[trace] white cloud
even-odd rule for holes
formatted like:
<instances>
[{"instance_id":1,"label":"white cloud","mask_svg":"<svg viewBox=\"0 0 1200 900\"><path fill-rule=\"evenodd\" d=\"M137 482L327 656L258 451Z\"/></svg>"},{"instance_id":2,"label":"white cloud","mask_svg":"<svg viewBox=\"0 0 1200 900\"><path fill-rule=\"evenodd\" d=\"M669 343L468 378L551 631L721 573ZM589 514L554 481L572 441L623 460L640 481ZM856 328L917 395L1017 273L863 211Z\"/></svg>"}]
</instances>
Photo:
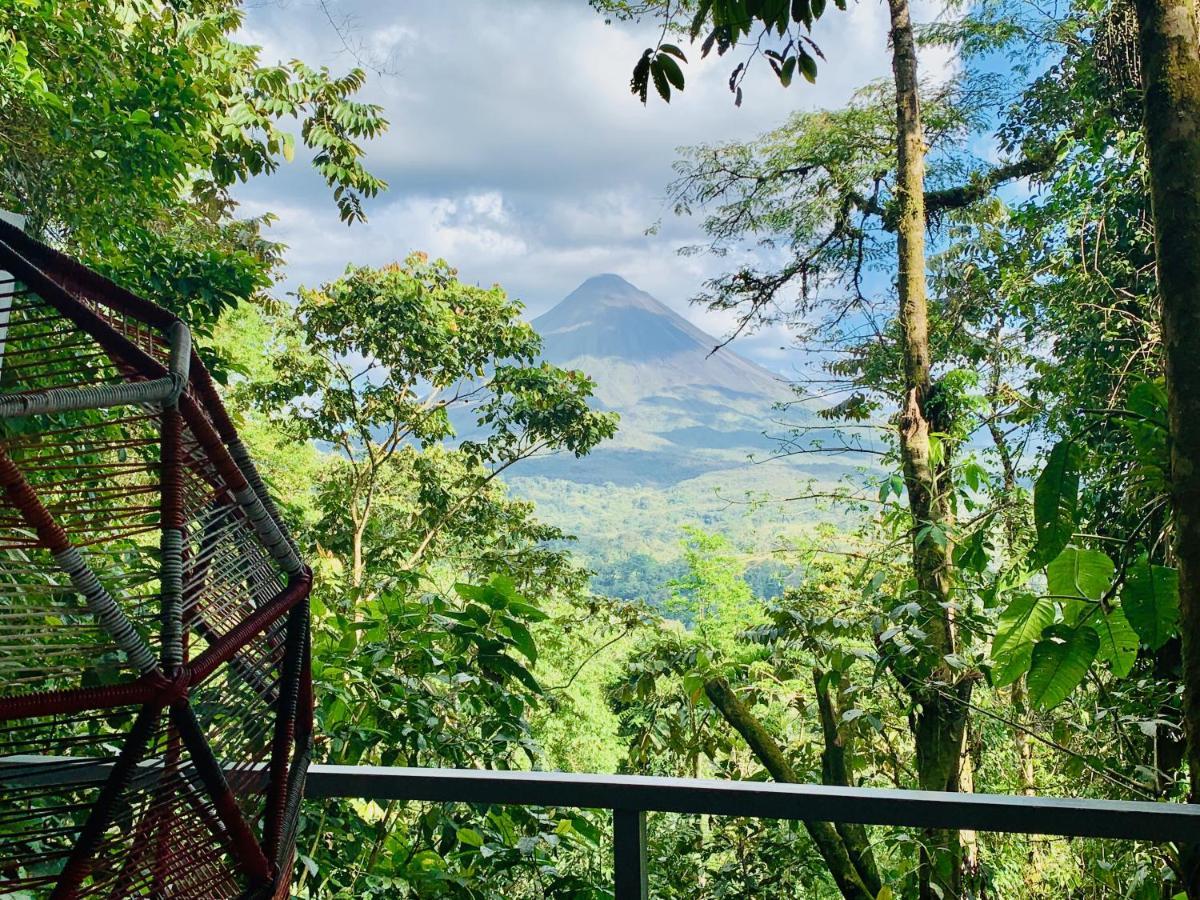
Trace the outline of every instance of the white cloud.
<instances>
[{"instance_id":1,"label":"white cloud","mask_svg":"<svg viewBox=\"0 0 1200 900\"><path fill-rule=\"evenodd\" d=\"M831 9L817 25L817 39L827 57L815 86L800 82L783 90L760 60L747 81L744 106L735 109L727 89L730 58L701 60L691 51L687 89L668 106L655 101L643 108L628 92L629 72L641 49L656 38L650 25L606 26L584 0L443 0L437 3L379 3L368 0L326 0L335 21L350 25L349 41L373 61L386 60L387 75L370 75L365 97L383 105L392 129L367 147L369 165L390 182L390 190L369 205L370 223L348 229L338 222L324 184L298 160L279 176L254 182L241 192L249 211L273 210L280 218L273 235L290 245L288 286L336 278L347 263L382 264L418 249L447 258L469 281L501 284L527 301L532 315L543 311L593 273L617 271L716 335L729 332L734 318L687 306L706 279L720 273L722 262L701 256L681 257L674 251L698 238L695 222L674 219L661 201L679 145L745 139L774 126L796 109L839 105L859 86L889 73L886 6L876 0L862 0L844 13ZM343 70L353 63L325 15L313 0L253 8L243 36L262 46L265 60L297 58ZM787 333L773 329L736 345L768 365L786 361ZM950 57L939 51L921 59L926 76L945 76ZM665 227L652 236L645 230L661 218Z\"/></svg>"}]
</instances>

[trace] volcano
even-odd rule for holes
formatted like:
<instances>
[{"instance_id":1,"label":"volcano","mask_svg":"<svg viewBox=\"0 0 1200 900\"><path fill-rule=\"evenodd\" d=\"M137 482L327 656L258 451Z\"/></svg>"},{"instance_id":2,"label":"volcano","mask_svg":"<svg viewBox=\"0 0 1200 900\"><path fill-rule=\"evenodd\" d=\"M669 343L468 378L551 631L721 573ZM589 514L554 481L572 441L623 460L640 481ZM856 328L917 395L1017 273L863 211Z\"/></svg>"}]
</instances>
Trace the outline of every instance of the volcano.
<instances>
[{"instance_id":1,"label":"volcano","mask_svg":"<svg viewBox=\"0 0 1200 900\"><path fill-rule=\"evenodd\" d=\"M716 350L720 342L617 274L602 274L587 279L553 308L531 322L544 339L543 358L557 365L586 372L596 383L596 407L621 414L618 436L579 461L561 455L528 463L524 472L577 481L658 484L670 483L770 453L775 443L764 434L772 429L773 405L792 396L787 386L771 372L724 347Z\"/></svg>"},{"instance_id":2,"label":"volcano","mask_svg":"<svg viewBox=\"0 0 1200 900\"><path fill-rule=\"evenodd\" d=\"M649 294L616 275L606 274L589 278L551 310L531 322L544 340L544 357L557 365L581 369L597 379L599 399L612 408L631 412L630 407L650 398L692 400L696 389L712 389L729 398L740 396L753 400L780 399L788 393L781 381L767 370L725 348L717 349L719 342Z\"/></svg>"}]
</instances>

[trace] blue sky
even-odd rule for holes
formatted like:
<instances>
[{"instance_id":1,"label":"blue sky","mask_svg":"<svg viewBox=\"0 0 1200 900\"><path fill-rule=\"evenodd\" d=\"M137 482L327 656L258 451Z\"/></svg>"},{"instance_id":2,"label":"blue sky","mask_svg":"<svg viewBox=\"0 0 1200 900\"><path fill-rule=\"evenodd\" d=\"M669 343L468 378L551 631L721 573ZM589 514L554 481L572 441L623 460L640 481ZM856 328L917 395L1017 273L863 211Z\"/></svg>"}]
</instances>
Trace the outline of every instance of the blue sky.
<instances>
[{"instance_id":1,"label":"blue sky","mask_svg":"<svg viewBox=\"0 0 1200 900\"><path fill-rule=\"evenodd\" d=\"M370 73L365 97L383 106L392 128L368 147L368 163L391 187L369 206L370 223L348 227L339 223L323 183L300 159L271 178L257 180L239 191L246 213L271 210L280 216L272 236L290 246L285 290L335 277L348 264L382 264L420 249L449 260L467 281L499 284L526 303L531 317L545 311L590 275L611 271L628 278L715 335L728 333L732 319L687 304L708 278L732 262L676 253L699 237L697 222L675 217L662 201L678 146L746 139L779 124L794 110L842 104L855 88L887 74L886 7L878 0L859 0L844 14L831 7L814 34L828 58L814 87L800 80L784 90L761 62L747 81L743 107L735 108L725 84L731 67L728 59L692 60L686 91L668 106L654 100L644 108L628 92L629 71L641 51L657 34L649 24L606 25L584 0L403 0L391 3L348 0L262 0L251 5L242 37L262 46L264 62L298 58L338 70L354 66L356 57L384 71ZM786 332L777 329L738 340L734 349L785 374L795 356ZM925 71L936 76L947 64L942 56L923 59ZM653 236L645 230L662 220Z\"/></svg>"}]
</instances>

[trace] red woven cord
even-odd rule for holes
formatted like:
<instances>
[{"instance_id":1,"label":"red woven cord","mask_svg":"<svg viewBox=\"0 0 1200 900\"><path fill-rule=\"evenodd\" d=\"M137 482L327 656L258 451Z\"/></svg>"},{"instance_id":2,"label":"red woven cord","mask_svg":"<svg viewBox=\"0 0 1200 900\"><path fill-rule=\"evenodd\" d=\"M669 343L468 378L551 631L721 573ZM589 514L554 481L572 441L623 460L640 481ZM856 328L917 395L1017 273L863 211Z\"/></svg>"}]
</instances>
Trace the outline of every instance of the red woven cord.
<instances>
[{"instance_id":1,"label":"red woven cord","mask_svg":"<svg viewBox=\"0 0 1200 900\"><path fill-rule=\"evenodd\" d=\"M217 816L227 831L234 848L238 864L254 886L264 886L271 882L273 873L271 865L244 818L192 710L185 701L171 704L170 715L213 802Z\"/></svg>"},{"instance_id":2,"label":"red woven cord","mask_svg":"<svg viewBox=\"0 0 1200 900\"><path fill-rule=\"evenodd\" d=\"M109 825L117 802L126 790L138 763L143 756L161 711L157 706L148 705L143 707L133 725L93 808L79 835L49 900L72 900L79 896L82 883L89 875L95 862L94 855Z\"/></svg>"},{"instance_id":3,"label":"red woven cord","mask_svg":"<svg viewBox=\"0 0 1200 900\"><path fill-rule=\"evenodd\" d=\"M55 270L58 274L56 281L64 290L79 292L113 309L134 316L154 325L166 328L177 318L154 304L135 295L62 253L39 242L11 224L0 222L0 240L14 251L41 267Z\"/></svg>"},{"instance_id":4,"label":"red woven cord","mask_svg":"<svg viewBox=\"0 0 1200 900\"><path fill-rule=\"evenodd\" d=\"M189 666L192 673L192 683L196 683L208 677L218 666L227 661L252 638L298 603L308 596L312 580L311 571L306 567L302 574L291 579L286 587L268 604L258 609L200 654Z\"/></svg>"},{"instance_id":5,"label":"red woven cord","mask_svg":"<svg viewBox=\"0 0 1200 900\"><path fill-rule=\"evenodd\" d=\"M125 684L30 693L22 695L0 698L0 721L77 713L93 709L104 709L153 703L163 690L162 678L151 674Z\"/></svg>"},{"instance_id":6,"label":"red woven cord","mask_svg":"<svg viewBox=\"0 0 1200 900\"><path fill-rule=\"evenodd\" d=\"M179 406L187 425L206 454L231 491L240 490L250 486L240 469L230 455L220 436L205 416L200 406L192 397L185 393L180 399Z\"/></svg>"},{"instance_id":7,"label":"red woven cord","mask_svg":"<svg viewBox=\"0 0 1200 900\"><path fill-rule=\"evenodd\" d=\"M194 350L193 350L190 367L191 377L191 386L207 411L219 435L226 442L234 440L237 436L236 430L219 396L210 374Z\"/></svg>"},{"instance_id":8,"label":"red woven cord","mask_svg":"<svg viewBox=\"0 0 1200 900\"><path fill-rule=\"evenodd\" d=\"M9 240L9 252L3 253L4 242L0 242L0 255L4 260L5 267L32 288L61 313L90 335L115 357L115 361L147 378L159 378L168 374L165 366L118 332L22 255L13 249ZM205 418L196 402L185 394L180 401L180 408L188 425L221 475L233 490L248 487L248 483L226 449L219 434ZM136 309L129 307L129 313L145 318L161 328L179 321L147 301L139 301ZM227 421L228 417L213 387L203 393L209 416L218 421ZM192 382L203 385L205 371L202 365L192 368ZM127 305L122 301L111 304L116 309Z\"/></svg>"},{"instance_id":9,"label":"red woven cord","mask_svg":"<svg viewBox=\"0 0 1200 900\"><path fill-rule=\"evenodd\" d=\"M162 424L160 457L161 465L161 524L163 528L172 528L183 529L186 525L183 510L183 499L181 462L182 456L182 418L177 408L169 407L162 411Z\"/></svg>"},{"instance_id":10,"label":"red woven cord","mask_svg":"<svg viewBox=\"0 0 1200 900\"><path fill-rule=\"evenodd\" d=\"M304 648L305 626L308 616L308 605L305 599L292 608L288 616L286 642L279 688L279 703L277 707L270 765L264 836L264 848L269 858L277 858L285 824L284 818L288 786L289 763L294 745L296 715Z\"/></svg>"},{"instance_id":11,"label":"red woven cord","mask_svg":"<svg viewBox=\"0 0 1200 900\"><path fill-rule=\"evenodd\" d=\"M54 520L9 456L4 447L0 445L0 481L11 503L34 529L41 543L53 553L60 553L71 545L66 533Z\"/></svg>"},{"instance_id":12,"label":"red woven cord","mask_svg":"<svg viewBox=\"0 0 1200 900\"><path fill-rule=\"evenodd\" d=\"M114 357L148 378L159 378L168 375L166 367L115 329L112 325L82 303L32 262L8 246L8 253L2 252L6 245L0 242L0 254L5 268L13 273L60 313L72 321Z\"/></svg>"}]
</instances>

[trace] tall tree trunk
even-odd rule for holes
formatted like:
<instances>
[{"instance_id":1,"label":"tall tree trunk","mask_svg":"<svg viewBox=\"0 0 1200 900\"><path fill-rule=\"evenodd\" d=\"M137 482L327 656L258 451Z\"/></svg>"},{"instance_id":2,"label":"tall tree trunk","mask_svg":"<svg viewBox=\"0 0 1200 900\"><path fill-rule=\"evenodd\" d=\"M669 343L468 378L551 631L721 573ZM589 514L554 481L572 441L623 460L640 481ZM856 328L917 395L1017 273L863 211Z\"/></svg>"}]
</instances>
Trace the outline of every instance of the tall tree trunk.
<instances>
[{"instance_id":1,"label":"tall tree trunk","mask_svg":"<svg viewBox=\"0 0 1200 900\"><path fill-rule=\"evenodd\" d=\"M354 587L360 587L362 583L364 566L363 559L363 534L361 529L356 526L353 533L352 546L352 575L351 580Z\"/></svg>"},{"instance_id":2,"label":"tall tree trunk","mask_svg":"<svg viewBox=\"0 0 1200 900\"><path fill-rule=\"evenodd\" d=\"M980 872L980 863L978 833L974 830L964 829L959 833L963 850L963 861L964 885L971 885L969 892L977 888ZM971 727L964 728L960 754L958 787L959 792L974 793L974 763Z\"/></svg>"},{"instance_id":3,"label":"tall tree trunk","mask_svg":"<svg viewBox=\"0 0 1200 900\"><path fill-rule=\"evenodd\" d=\"M851 749L839 726L843 704L831 695L828 680L822 670L814 668L812 675L823 736L822 767L822 780L823 784L849 787L855 785L852 773ZM863 881L869 885L882 885L869 837L863 824L835 823L835 827L855 868L863 875Z\"/></svg>"},{"instance_id":4,"label":"tall tree trunk","mask_svg":"<svg viewBox=\"0 0 1200 900\"><path fill-rule=\"evenodd\" d=\"M1036 792L1036 781L1032 742L1027 732L1016 728L1014 739L1018 760L1018 791L1025 796L1034 796ZM1020 719L1024 718L1028 705L1028 696L1025 678L1020 678L1012 684L1010 695L1013 714Z\"/></svg>"},{"instance_id":5,"label":"tall tree trunk","mask_svg":"<svg viewBox=\"0 0 1200 900\"><path fill-rule=\"evenodd\" d=\"M1149 159L1158 283L1161 301L1171 444L1171 495L1174 519L1175 550L1179 571L1184 720L1192 802L1200 802L1200 41L1197 0L1136 0L1144 97L1144 126ZM1200 849L1191 846L1180 853L1189 897L1200 898Z\"/></svg>"},{"instance_id":6,"label":"tall tree trunk","mask_svg":"<svg viewBox=\"0 0 1200 900\"><path fill-rule=\"evenodd\" d=\"M961 750L972 681L958 679L943 657L955 652L954 620L951 611L951 564L948 541L932 539L930 526L944 529L950 518L946 496L939 490L937 466L931 456L930 425L925 408L931 386L931 358L926 289L924 167L925 150L919 95L916 50L908 0L889 0L897 117L897 233L899 321L904 372L904 395L899 420L899 443L913 526L912 564L917 587L923 596L930 644L925 666L904 680L915 704L910 720L916 743L918 780L922 789L947 791L957 789ZM957 831L933 828L925 833L920 870L920 895L923 900L961 896L962 845Z\"/></svg>"},{"instance_id":7,"label":"tall tree trunk","mask_svg":"<svg viewBox=\"0 0 1200 900\"><path fill-rule=\"evenodd\" d=\"M786 783L800 783L801 781L782 750L757 719L735 694L725 679L716 677L705 684L706 695L721 715L745 740L753 753L776 781ZM883 887L871 858L870 868L860 871L837 829L830 823L805 821L804 825L822 857L842 896L850 900L875 900Z\"/></svg>"}]
</instances>

